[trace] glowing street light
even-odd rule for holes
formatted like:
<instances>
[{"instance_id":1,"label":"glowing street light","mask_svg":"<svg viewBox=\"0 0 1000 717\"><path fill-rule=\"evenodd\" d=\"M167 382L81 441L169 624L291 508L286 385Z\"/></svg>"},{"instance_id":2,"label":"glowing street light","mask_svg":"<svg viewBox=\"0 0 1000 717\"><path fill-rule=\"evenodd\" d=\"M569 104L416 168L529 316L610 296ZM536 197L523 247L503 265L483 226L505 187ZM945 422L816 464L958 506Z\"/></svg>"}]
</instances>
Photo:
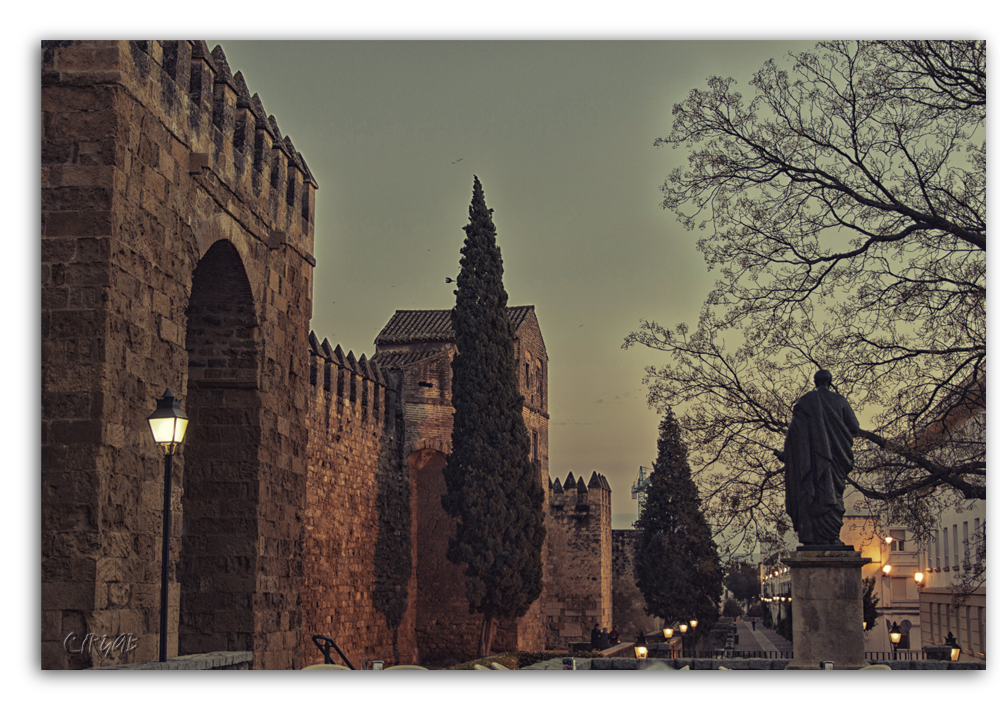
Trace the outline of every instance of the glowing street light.
<instances>
[{"instance_id":1,"label":"glowing street light","mask_svg":"<svg viewBox=\"0 0 1000 717\"><path fill-rule=\"evenodd\" d=\"M648 654L648 649L644 633L640 632L636 641L633 647L635 656L638 659L646 659Z\"/></svg>"},{"instance_id":2,"label":"glowing street light","mask_svg":"<svg viewBox=\"0 0 1000 717\"><path fill-rule=\"evenodd\" d=\"M187 416L180 407L180 402L168 387L161 399L157 399L157 407L147 419L154 441L163 451L165 458L163 511L163 537L161 558L160 631L159 662L167 662L167 631L169 556L169 544L171 521L170 506L172 475L172 460L174 454L183 441L189 421Z\"/></svg>"}]
</instances>

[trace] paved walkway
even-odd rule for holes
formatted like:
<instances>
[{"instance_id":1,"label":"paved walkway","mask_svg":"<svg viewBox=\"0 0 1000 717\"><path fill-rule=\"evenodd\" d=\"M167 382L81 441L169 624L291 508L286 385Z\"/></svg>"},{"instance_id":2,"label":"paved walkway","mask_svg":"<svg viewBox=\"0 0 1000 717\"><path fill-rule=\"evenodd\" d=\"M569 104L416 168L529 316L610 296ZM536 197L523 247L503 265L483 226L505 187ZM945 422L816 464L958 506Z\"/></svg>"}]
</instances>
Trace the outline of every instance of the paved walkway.
<instances>
[{"instance_id":1,"label":"paved walkway","mask_svg":"<svg viewBox=\"0 0 1000 717\"><path fill-rule=\"evenodd\" d=\"M737 633L739 637L739 644L734 648L743 651L752 651L756 650L767 651L786 651L791 652L793 648L792 644L772 629L764 628L758 619L755 630L750 622L737 622Z\"/></svg>"}]
</instances>

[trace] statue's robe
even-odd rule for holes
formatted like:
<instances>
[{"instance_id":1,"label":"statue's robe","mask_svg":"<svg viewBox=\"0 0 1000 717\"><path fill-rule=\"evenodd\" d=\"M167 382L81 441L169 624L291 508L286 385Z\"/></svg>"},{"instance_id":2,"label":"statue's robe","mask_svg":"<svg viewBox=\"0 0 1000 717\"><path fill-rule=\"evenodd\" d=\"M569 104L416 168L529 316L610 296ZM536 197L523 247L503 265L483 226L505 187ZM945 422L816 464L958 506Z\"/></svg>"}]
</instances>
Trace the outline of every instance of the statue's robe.
<instances>
[{"instance_id":1,"label":"statue's robe","mask_svg":"<svg viewBox=\"0 0 1000 717\"><path fill-rule=\"evenodd\" d=\"M784 446L786 507L802 545L837 545L845 511L843 497L847 476L854 464L852 445L860 426L846 398L826 388L818 388L803 396L795 404Z\"/></svg>"}]
</instances>

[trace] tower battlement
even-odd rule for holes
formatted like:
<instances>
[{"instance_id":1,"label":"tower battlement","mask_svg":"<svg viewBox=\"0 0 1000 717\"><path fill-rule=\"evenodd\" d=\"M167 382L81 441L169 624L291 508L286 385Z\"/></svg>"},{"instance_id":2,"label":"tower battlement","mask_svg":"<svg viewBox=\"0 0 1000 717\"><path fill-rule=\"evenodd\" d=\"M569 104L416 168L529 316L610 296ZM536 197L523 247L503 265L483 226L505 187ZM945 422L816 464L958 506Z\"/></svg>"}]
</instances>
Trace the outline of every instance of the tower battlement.
<instances>
[{"instance_id":1,"label":"tower battlement","mask_svg":"<svg viewBox=\"0 0 1000 717\"><path fill-rule=\"evenodd\" d=\"M72 103L83 86L113 88L118 85L161 121L167 132L178 140L175 150L159 150L160 156L148 158L176 186L176 172L202 176L210 184L217 183L219 193L234 198L229 203L244 227L262 223L267 235L259 237L271 250L287 243L314 266L313 245L316 180L289 136L282 136L276 117L267 114L260 96L251 93L241 71L233 75L220 45L210 52L204 41L178 40L173 41L46 41L42 43L42 87L58 86L64 102ZM65 163L123 165L129 161L125 155L99 156L114 152L113 141L124 137L109 137L108 147L80 146L72 127L67 127L62 148ZM147 127L109 126L108 133L138 138ZM68 121L84 126L103 119L82 111ZM253 211L256 223L238 215L241 211ZM119 166L127 174L130 168Z\"/></svg>"},{"instance_id":2,"label":"tower battlement","mask_svg":"<svg viewBox=\"0 0 1000 717\"><path fill-rule=\"evenodd\" d=\"M549 483L548 499L550 511L574 511L580 513L589 513L592 509L599 512L605 505L610 511L610 497L611 489L606 477L594 471L588 484L582 476L577 480L571 470L562 484L557 478Z\"/></svg>"}]
</instances>

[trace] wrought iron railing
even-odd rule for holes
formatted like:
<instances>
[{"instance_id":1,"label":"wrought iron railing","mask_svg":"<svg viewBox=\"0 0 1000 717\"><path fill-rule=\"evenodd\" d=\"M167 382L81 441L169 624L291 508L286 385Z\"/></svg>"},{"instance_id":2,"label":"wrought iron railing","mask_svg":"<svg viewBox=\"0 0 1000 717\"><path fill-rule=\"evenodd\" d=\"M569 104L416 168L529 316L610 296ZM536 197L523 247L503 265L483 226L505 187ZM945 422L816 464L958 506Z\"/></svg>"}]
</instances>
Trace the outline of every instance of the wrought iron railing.
<instances>
[{"instance_id":1,"label":"wrought iron railing","mask_svg":"<svg viewBox=\"0 0 1000 717\"><path fill-rule=\"evenodd\" d=\"M902 660L908 661L928 659L927 654L921 650L897 650L899 651L875 652L865 652L865 660L885 661Z\"/></svg>"},{"instance_id":2,"label":"wrought iron railing","mask_svg":"<svg viewBox=\"0 0 1000 717\"><path fill-rule=\"evenodd\" d=\"M356 669L344 653L335 642L332 637L325 635L313 635L312 639L314 643L323 655L325 664L336 664L330 653L331 647L336 650L347 666L352 670Z\"/></svg>"},{"instance_id":3,"label":"wrought iron railing","mask_svg":"<svg viewBox=\"0 0 1000 717\"><path fill-rule=\"evenodd\" d=\"M658 649L654 646L650 648L649 657L665 659L683 659L687 658L702 659L743 658L778 659L792 659L794 654L790 651L756 651L729 649L720 648L708 650L672 649L674 650Z\"/></svg>"}]
</instances>

